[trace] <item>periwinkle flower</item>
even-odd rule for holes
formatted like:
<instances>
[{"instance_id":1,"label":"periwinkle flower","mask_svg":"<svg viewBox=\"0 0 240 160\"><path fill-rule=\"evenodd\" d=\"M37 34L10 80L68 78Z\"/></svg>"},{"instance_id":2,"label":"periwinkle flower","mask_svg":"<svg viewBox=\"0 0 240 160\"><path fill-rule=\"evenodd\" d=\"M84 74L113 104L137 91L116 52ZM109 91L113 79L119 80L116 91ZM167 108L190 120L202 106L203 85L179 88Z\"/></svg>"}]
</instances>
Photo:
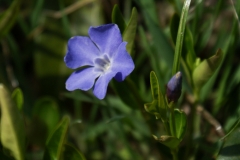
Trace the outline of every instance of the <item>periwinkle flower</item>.
<instances>
[{"instance_id":1,"label":"periwinkle flower","mask_svg":"<svg viewBox=\"0 0 240 160\"><path fill-rule=\"evenodd\" d=\"M97 98L102 99L105 97L108 85L108 84L113 77L118 81L122 81L132 72L134 68L134 64L132 59L126 49L126 42L123 42L121 34L119 29L116 24L107 24L102 26L94 27L90 27L89 32L89 37L81 36L76 36L69 39L68 44L68 48L66 56L65 55L64 60L67 66L72 69L82 68L72 73L66 82L66 90L72 91L78 89L86 91L93 87L93 93Z\"/></svg>"},{"instance_id":2,"label":"periwinkle flower","mask_svg":"<svg viewBox=\"0 0 240 160\"><path fill-rule=\"evenodd\" d=\"M182 74L180 71L176 73L169 81L167 85L167 94L168 102L172 102L172 101L176 102L179 98L181 94L182 82Z\"/></svg>"}]
</instances>

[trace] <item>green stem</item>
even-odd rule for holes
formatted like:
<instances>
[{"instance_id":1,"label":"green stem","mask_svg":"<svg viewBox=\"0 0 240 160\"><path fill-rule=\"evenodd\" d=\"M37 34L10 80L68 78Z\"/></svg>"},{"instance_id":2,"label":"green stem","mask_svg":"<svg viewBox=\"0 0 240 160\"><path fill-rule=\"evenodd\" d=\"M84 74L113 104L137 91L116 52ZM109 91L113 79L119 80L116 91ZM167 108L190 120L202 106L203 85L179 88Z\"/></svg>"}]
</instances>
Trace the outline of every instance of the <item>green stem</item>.
<instances>
[{"instance_id":1,"label":"green stem","mask_svg":"<svg viewBox=\"0 0 240 160\"><path fill-rule=\"evenodd\" d=\"M171 153L173 157L173 160L178 160L178 149L173 149L172 148Z\"/></svg>"},{"instance_id":2,"label":"green stem","mask_svg":"<svg viewBox=\"0 0 240 160\"><path fill-rule=\"evenodd\" d=\"M171 116L170 114L171 120L171 130L172 128L171 133L172 131L171 135L175 137L176 137L176 127L175 120L174 107L174 103L170 103L169 108L170 106L170 109L171 113L170 111Z\"/></svg>"},{"instance_id":3,"label":"green stem","mask_svg":"<svg viewBox=\"0 0 240 160\"><path fill-rule=\"evenodd\" d=\"M191 138L190 141L187 142L187 150L185 154L185 159L188 159L190 157L194 157L195 154L197 150L198 144L197 146L195 142L194 144L194 140L195 138L200 136L200 118L198 114L197 113L198 97L198 92L195 92L194 95L194 101L192 105L192 111L190 117L191 121L190 119L189 128L189 132L188 136Z\"/></svg>"},{"instance_id":4,"label":"green stem","mask_svg":"<svg viewBox=\"0 0 240 160\"><path fill-rule=\"evenodd\" d=\"M175 105L174 101L173 103L171 103L169 104L170 110L171 111L170 113L171 115L170 114L171 121L171 125L170 123L171 129L171 135L175 137L176 137L177 133L176 132L175 115L174 111ZM178 160L178 147L175 149L171 149L171 153L173 157L173 160Z\"/></svg>"}]
</instances>

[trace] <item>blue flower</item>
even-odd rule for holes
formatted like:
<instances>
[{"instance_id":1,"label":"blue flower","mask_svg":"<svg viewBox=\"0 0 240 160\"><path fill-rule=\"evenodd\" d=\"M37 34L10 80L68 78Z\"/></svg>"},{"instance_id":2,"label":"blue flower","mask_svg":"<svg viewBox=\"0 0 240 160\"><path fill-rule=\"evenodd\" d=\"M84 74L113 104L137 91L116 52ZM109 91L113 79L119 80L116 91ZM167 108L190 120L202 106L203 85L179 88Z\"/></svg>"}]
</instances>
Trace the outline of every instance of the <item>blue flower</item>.
<instances>
[{"instance_id":1,"label":"blue flower","mask_svg":"<svg viewBox=\"0 0 240 160\"><path fill-rule=\"evenodd\" d=\"M68 48L66 56L65 55L64 60L67 66L72 69L82 68L72 73L66 82L66 90L72 91L78 89L86 91L93 87L93 93L97 98L102 99L105 97L108 85L108 84L113 77L118 81L122 81L132 72L134 68L134 64L132 58L128 53L126 49L126 42L123 42L121 34L119 29L116 24L107 24L102 26L94 27L90 27L89 32L89 37L81 36L76 36L69 39L68 44Z\"/></svg>"}]
</instances>

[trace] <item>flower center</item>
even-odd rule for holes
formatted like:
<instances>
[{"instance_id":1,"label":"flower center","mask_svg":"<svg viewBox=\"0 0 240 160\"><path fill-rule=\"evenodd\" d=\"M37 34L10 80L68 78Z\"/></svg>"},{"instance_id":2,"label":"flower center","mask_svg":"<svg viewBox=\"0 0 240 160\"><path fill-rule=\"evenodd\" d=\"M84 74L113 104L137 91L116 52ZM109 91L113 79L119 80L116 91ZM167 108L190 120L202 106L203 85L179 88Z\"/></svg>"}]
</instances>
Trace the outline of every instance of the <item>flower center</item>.
<instances>
[{"instance_id":1,"label":"flower center","mask_svg":"<svg viewBox=\"0 0 240 160\"><path fill-rule=\"evenodd\" d=\"M94 62L95 66L95 70L99 72L106 72L110 67L110 61L107 55L102 56L104 57L96 58Z\"/></svg>"}]
</instances>

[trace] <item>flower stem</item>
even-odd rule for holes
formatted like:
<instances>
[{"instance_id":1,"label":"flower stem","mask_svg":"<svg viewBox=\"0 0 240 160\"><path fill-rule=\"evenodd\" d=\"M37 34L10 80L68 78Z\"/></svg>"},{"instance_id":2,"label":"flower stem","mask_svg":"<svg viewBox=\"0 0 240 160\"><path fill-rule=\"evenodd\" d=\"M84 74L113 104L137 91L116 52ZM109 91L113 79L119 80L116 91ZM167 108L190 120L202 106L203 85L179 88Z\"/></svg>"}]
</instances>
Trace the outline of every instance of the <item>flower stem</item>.
<instances>
[{"instance_id":1,"label":"flower stem","mask_svg":"<svg viewBox=\"0 0 240 160\"><path fill-rule=\"evenodd\" d=\"M172 136L176 137L177 135L176 129L175 118L174 107L175 109L175 104L174 102L170 102L170 104L168 104L170 108L170 113L171 123L170 125L171 129L170 131ZM177 148L173 149L171 149L171 153L173 157L173 160L178 160L178 145Z\"/></svg>"},{"instance_id":2,"label":"flower stem","mask_svg":"<svg viewBox=\"0 0 240 160\"><path fill-rule=\"evenodd\" d=\"M171 153L173 157L173 160L178 160L178 148L177 149L173 149L172 148Z\"/></svg>"},{"instance_id":3,"label":"flower stem","mask_svg":"<svg viewBox=\"0 0 240 160\"><path fill-rule=\"evenodd\" d=\"M190 139L187 143L187 149L185 155L185 159L187 159L194 156L197 150L198 146L198 145L195 144L194 141L195 138L200 136L200 118L198 114L197 113L197 106L199 103L198 96L198 92L195 92L194 97L192 100L192 109L191 113L190 118L191 119L189 123L189 135Z\"/></svg>"},{"instance_id":4,"label":"flower stem","mask_svg":"<svg viewBox=\"0 0 240 160\"><path fill-rule=\"evenodd\" d=\"M169 105L171 113L170 111L171 116L170 114L171 120L171 125L170 123L171 127L171 135L175 137L176 137L176 127L175 120L174 107L174 103L170 103Z\"/></svg>"}]
</instances>

